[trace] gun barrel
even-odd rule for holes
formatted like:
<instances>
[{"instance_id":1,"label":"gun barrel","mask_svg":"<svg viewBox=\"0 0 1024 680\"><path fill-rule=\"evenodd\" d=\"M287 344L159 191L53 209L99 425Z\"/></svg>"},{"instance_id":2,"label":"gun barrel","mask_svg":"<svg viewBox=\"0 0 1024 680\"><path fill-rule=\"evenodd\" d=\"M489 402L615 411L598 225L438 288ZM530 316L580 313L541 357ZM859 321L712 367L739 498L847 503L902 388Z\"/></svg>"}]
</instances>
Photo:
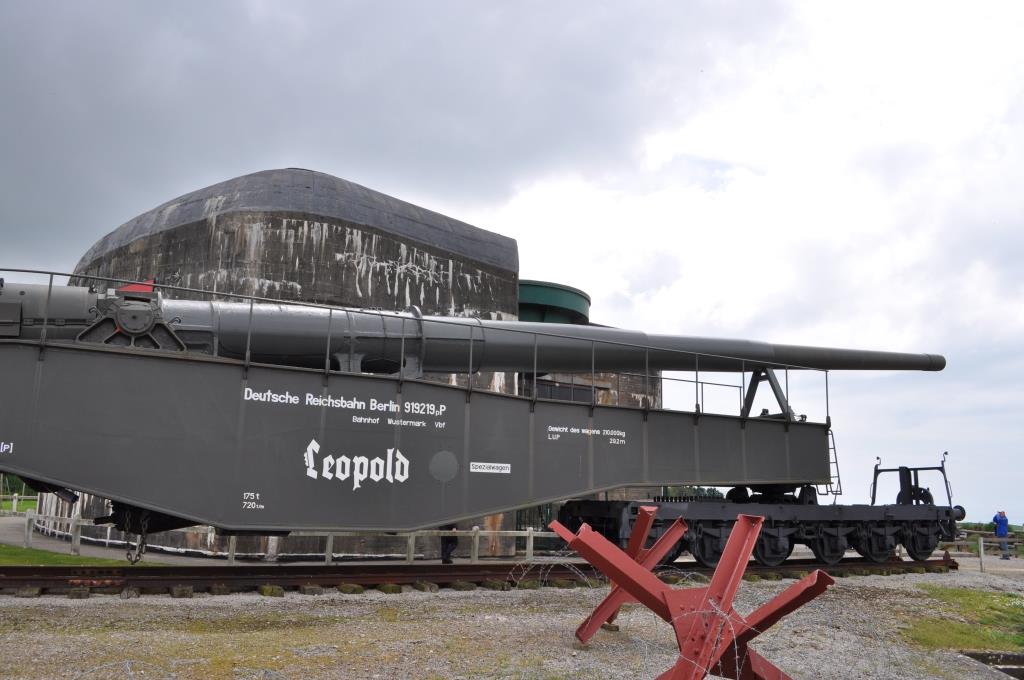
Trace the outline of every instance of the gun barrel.
<instances>
[{"instance_id":1,"label":"gun barrel","mask_svg":"<svg viewBox=\"0 0 1024 680\"><path fill-rule=\"evenodd\" d=\"M387 369L411 364L426 372L459 373L482 371L557 372L673 370L748 371L759 366L833 370L942 370L946 360L937 355L781 345L752 341L652 334L606 327L421 316L414 313L381 313L352 310L329 310L281 305L253 305L252 329L249 333L249 306L235 303L166 302L167 314L187 320L202 316L196 328L216 326L222 355L242 356L247 342L254 360L274 363L322 366L326 352L335 358L335 364Z\"/></svg>"},{"instance_id":2,"label":"gun barrel","mask_svg":"<svg viewBox=\"0 0 1024 680\"><path fill-rule=\"evenodd\" d=\"M425 372L458 373L482 371L554 372L691 370L708 371L747 371L760 367L830 370L943 370L946 359L936 355L775 344L745 340L653 334L607 327L421 316L417 311L393 313L269 303L173 300L156 297L151 303L134 301L133 315L150 303L154 312L180 338L187 349L263 363L323 368L326 361L346 370L393 372L408 366ZM127 298L104 299L87 288L8 284L0 289L0 337L38 338L46 325L48 340L70 340L96 337L85 332L104 315L100 308L107 304L107 317L120 319L110 307L125 306ZM118 322L117 332L131 332L130 324Z\"/></svg>"},{"instance_id":3,"label":"gun barrel","mask_svg":"<svg viewBox=\"0 0 1024 680\"><path fill-rule=\"evenodd\" d=\"M473 342L474 350L479 353L479 368L487 370L532 371L535 362L538 372L606 370L629 371L660 370L735 372L761 367L831 370L943 370L946 359L937 355L776 344L745 340L651 334L605 327L511 322L478 321L480 343ZM463 330L461 347L453 336L452 328L433 327L434 319L426 319L423 336L427 344L423 365L444 366L433 370L453 371L468 365L467 333ZM444 352L430 347L445 338Z\"/></svg>"}]
</instances>

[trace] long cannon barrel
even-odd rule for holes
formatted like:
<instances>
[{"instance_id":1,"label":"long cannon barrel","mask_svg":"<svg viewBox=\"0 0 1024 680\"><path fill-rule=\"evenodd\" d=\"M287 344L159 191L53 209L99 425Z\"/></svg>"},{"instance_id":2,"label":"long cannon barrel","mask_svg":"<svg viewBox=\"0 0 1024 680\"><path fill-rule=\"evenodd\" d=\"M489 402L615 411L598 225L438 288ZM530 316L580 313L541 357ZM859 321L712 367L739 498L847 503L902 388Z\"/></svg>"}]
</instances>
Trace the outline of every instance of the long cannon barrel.
<instances>
[{"instance_id":1,"label":"long cannon barrel","mask_svg":"<svg viewBox=\"0 0 1024 680\"><path fill-rule=\"evenodd\" d=\"M111 297L81 287L52 287L9 283L0 288L0 338L38 338L45 332L48 340L70 340L147 348L188 350L262 363L319 368L329 365L343 369L377 372L416 371L450 373L485 371L553 372L690 370L711 371L748 371L761 367L831 370L943 370L946 359L937 355L774 344L745 340L652 334L606 327L423 316L416 310L398 313L261 302L171 300L156 295L126 293Z\"/></svg>"}]
</instances>

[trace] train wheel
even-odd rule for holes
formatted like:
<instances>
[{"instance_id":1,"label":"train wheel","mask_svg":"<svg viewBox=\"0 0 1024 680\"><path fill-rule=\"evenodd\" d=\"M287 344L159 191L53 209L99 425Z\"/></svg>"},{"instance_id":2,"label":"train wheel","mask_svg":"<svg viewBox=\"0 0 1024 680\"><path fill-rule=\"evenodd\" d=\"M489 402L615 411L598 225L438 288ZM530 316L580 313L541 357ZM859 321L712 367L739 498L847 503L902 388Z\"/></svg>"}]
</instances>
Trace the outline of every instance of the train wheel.
<instances>
[{"instance_id":1,"label":"train wheel","mask_svg":"<svg viewBox=\"0 0 1024 680\"><path fill-rule=\"evenodd\" d=\"M828 565L834 565L841 561L845 554L847 547L847 542L844 536L836 536L823 533L809 543L812 552L818 561Z\"/></svg>"},{"instance_id":2,"label":"train wheel","mask_svg":"<svg viewBox=\"0 0 1024 680\"><path fill-rule=\"evenodd\" d=\"M667 554L660 563L661 566L672 566L684 550L686 546L685 541L681 539Z\"/></svg>"},{"instance_id":3,"label":"train wheel","mask_svg":"<svg viewBox=\"0 0 1024 680\"><path fill-rule=\"evenodd\" d=\"M901 541L911 558L916 561L924 561L929 559L937 546L939 538L937 531L928 522L915 522L905 528L902 534Z\"/></svg>"},{"instance_id":4,"label":"train wheel","mask_svg":"<svg viewBox=\"0 0 1024 680\"><path fill-rule=\"evenodd\" d=\"M793 550L793 544L788 537L781 537L767 535L762 532L758 537L753 550L753 556L756 562L764 566L771 567L779 566L789 558Z\"/></svg>"},{"instance_id":5,"label":"train wheel","mask_svg":"<svg viewBox=\"0 0 1024 680\"><path fill-rule=\"evenodd\" d=\"M734 487L727 492L725 497L728 501L736 503L745 503L749 502L750 496L748 488L744 486L737 486L739 487Z\"/></svg>"},{"instance_id":6,"label":"train wheel","mask_svg":"<svg viewBox=\"0 0 1024 680\"><path fill-rule=\"evenodd\" d=\"M690 538L689 548L691 553L699 564L708 568L712 568L716 567L721 557L724 550L725 537L719 537L700 531L698 526L698 531Z\"/></svg>"},{"instance_id":7,"label":"train wheel","mask_svg":"<svg viewBox=\"0 0 1024 680\"><path fill-rule=\"evenodd\" d=\"M878 563L882 563L890 561L895 545L895 538L884 526L874 522L868 522L858 533L857 540L854 547L861 556L870 561Z\"/></svg>"}]
</instances>

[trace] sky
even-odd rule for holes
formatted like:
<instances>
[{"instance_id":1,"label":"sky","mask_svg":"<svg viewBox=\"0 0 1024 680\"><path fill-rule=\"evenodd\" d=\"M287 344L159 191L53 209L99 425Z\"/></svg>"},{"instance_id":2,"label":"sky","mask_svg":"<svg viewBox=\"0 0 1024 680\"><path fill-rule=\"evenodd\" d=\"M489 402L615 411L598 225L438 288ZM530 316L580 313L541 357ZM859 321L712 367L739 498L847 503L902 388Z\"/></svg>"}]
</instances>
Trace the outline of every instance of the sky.
<instances>
[{"instance_id":1,"label":"sky","mask_svg":"<svg viewBox=\"0 0 1024 680\"><path fill-rule=\"evenodd\" d=\"M977 521L1005 508L1014 524L1024 521L1021 460L1024 425L1024 45L1024 7L1020 3L614 2L311 2L47 3L6 0L0 11L0 266L69 270L96 240L127 220L173 197L248 172L293 165L331 173L518 240L522 277L564 282L590 293L594 322L654 332L944 354L949 364L943 373L832 373L828 399L848 503L864 502L876 455L887 465L936 465L946 450L954 498ZM822 414L823 386L805 378L791 396L798 413ZM668 401L689 408L689 395L669 388Z\"/></svg>"}]
</instances>

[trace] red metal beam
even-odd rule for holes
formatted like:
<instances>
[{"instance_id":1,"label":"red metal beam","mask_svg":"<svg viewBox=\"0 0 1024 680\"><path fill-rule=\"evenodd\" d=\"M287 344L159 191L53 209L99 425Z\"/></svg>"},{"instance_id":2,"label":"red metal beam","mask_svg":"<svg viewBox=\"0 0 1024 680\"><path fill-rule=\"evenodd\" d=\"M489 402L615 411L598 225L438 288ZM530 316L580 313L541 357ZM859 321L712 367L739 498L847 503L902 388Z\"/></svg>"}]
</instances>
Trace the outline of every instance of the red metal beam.
<instances>
[{"instance_id":1,"label":"red metal beam","mask_svg":"<svg viewBox=\"0 0 1024 680\"><path fill-rule=\"evenodd\" d=\"M668 622L671 617L668 607L661 595L661 591L666 587L654 574L631 559L620 549L584 523L575 535L556 520L548 526L569 543L570 547L636 599Z\"/></svg>"},{"instance_id":2,"label":"red metal beam","mask_svg":"<svg viewBox=\"0 0 1024 680\"><path fill-rule=\"evenodd\" d=\"M720 655L719 647L731 645L737 623L742 621L733 621L733 601L763 522L763 517L739 515L729 535L725 549L707 588L670 592L666 596L679 623L674 626L680 650L680 659L689 660L689 669L679 669L679 663L670 678L702 678Z\"/></svg>"},{"instance_id":3,"label":"red metal beam","mask_svg":"<svg viewBox=\"0 0 1024 680\"><path fill-rule=\"evenodd\" d=\"M640 564L644 569L653 570L684 536L687 526L683 519L678 519L664 532L650 549L646 550L638 547L643 545L658 508L641 507L641 513L634 527L626 554ZM610 623L615 620L621 605L634 600L627 591L613 581L610 593L581 624L575 633L577 638L584 644L599 630L604 623ZM634 547L638 549L631 553Z\"/></svg>"},{"instance_id":4,"label":"red metal beam","mask_svg":"<svg viewBox=\"0 0 1024 680\"><path fill-rule=\"evenodd\" d=\"M635 526L628 545L632 555L621 550L585 524L574 534L556 521L549 526L575 550L613 581L613 590L577 630L577 637L584 642L631 597L645 605L673 626L680 652L676 665L659 676L659 680L700 680L713 670L716 674L737 680L786 680L789 676L747 646L750 640L788 614L825 591L834 581L826 573L817 571L790 587L747 617L742 617L733 609L733 601L763 522L763 517L740 515L730 533L725 550L708 587L676 590L661 581L650 571L685 532L686 524L678 519L650 550L641 549L655 515L646 508Z\"/></svg>"},{"instance_id":5,"label":"red metal beam","mask_svg":"<svg viewBox=\"0 0 1024 680\"><path fill-rule=\"evenodd\" d=\"M651 506L641 506L638 510L638 514L634 524L625 553L636 561L638 561L644 548L651 527L652 527L658 508Z\"/></svg>"}]
</instances>

